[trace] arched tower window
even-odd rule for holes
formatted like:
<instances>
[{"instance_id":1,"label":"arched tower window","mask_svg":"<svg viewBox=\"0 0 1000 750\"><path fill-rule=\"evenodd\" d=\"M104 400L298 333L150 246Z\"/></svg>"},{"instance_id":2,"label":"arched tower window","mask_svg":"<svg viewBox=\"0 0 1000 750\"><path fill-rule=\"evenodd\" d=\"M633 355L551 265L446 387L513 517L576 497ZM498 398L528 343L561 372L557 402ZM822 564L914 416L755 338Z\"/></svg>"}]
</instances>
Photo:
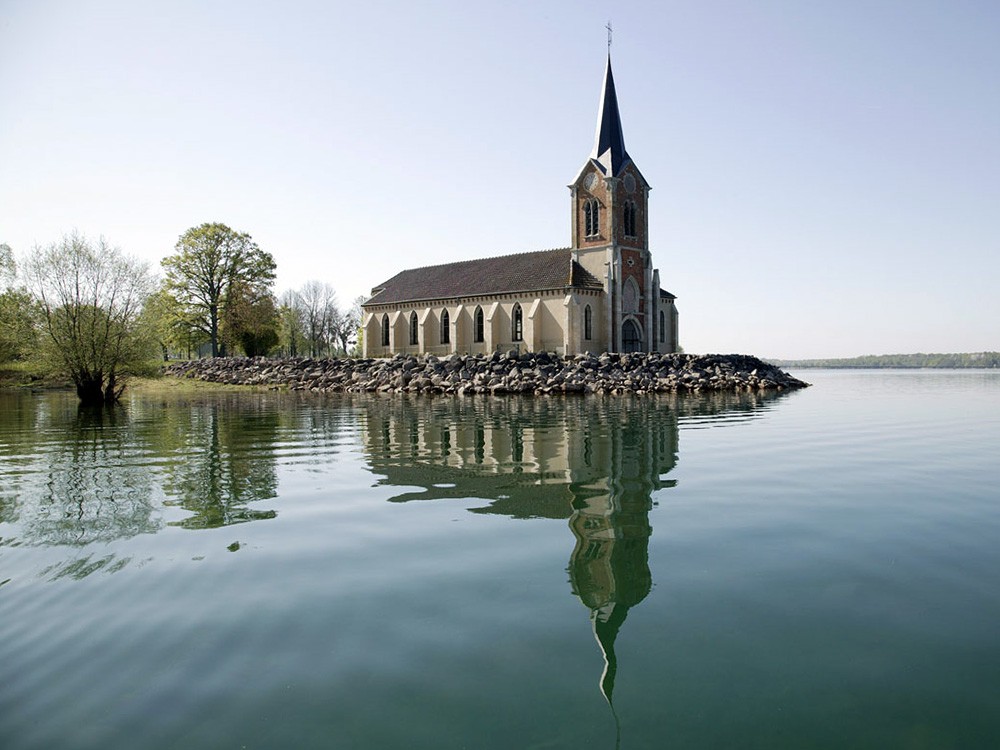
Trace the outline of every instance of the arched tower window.
<instances>
[{"instance_id":1,"label":"arched tower window","mask_svg":"<svg viewBox=\"0 0 1000 750\"><path fill-rule=\"evenodd\" d=\"M634 279L630 277L626 279L623 289L622 307L624 314L639 313L639 289Z\"/></svg>"},{"instance_id":2,"label":"arched tower window","mask_svg":"<svg viewBox=\"0 0 1000 750\"><path fill-rule=\"evenodd\" d=\"M659 315L659 340L661 343L665 342L665 315L663 310L660 310Z\"/></svg>"},{"instance_id":3,"label":"arched tower window","mask_svg":"<svg viewBox=\"0 0 1000 750\"><path fill-rule=\"evenodd\" d=\"M412 311L410 316L409 327L410 331L409 340L410 345L417 345L419 341L418 332L418 318L416 312Z\"/></svg>"},{"instance_id":4,"label":"arched tower window","mask_svg":"<svg viewBox=\"0 0 1000 750\"><path fill-rule=\"evenodd\" d=\"M599 235L599 202L595 199L590 199L584 202L585 236L592 237Z\"/></svg>"},{"instance_id":5,"label":"arched tower window","mask_svg":"<svg viewBox=\"0 0 1000 750\"><path fill-rule=\"evenodd\" d=\"M633 237L637 236L637 207L635 201L629 200L623 204L623 222L624 234L629 237Z\"/></svg>"},{"instance_id":6,"label":"arched tower window","mask_svg":"<svg viewBox=\"0 0 1000 750\"><path fill-rule=\"evenodd\" d=\"M512 312L512 341L518 342L523 340L523 313L520 303L515 303Z\"/></svg>"},{"instance_id":7,"label":"arched tower window","mask_svg":"<svg viewBox=\"0 0 1000 750\"><path fill-rule=\"evenodd\" d=\"M477 307L474 314L474 341L481 344L485 339L484 332L485 328L484 323L484 313L482 307Z\"/></svg>"},{"instance_id":8,"label":"arched tower window","mask_svg":"<svg viewBox=\"0 0 1000 750\"><path fill-rule=\"evenodd\" d=\"M440 344L446 344L450 343L450 317L447 309L442 309L440 317Z\"/></svg>"},{"instance_id":9,"label":"arched tower window","mask_svg":"<svg viewBox=\"0 0 1000 750\"><path fill-rule=\"evenodd\" d=\"M381 332L382 346L387 348L390 344L390 338L389 317L387 314L383 314L381 322Z\"/></svg>"},{"instance_id":10,"label":"arched tower window","mask_svg":"<svg viewBox=\"0 0 1000 750\"><path fill-rule=\"evenodd\" d=\"M591 305L586 305L584 309L584 339L590 341L593 337L593 315Z\"/></svg>"}]
</instances>

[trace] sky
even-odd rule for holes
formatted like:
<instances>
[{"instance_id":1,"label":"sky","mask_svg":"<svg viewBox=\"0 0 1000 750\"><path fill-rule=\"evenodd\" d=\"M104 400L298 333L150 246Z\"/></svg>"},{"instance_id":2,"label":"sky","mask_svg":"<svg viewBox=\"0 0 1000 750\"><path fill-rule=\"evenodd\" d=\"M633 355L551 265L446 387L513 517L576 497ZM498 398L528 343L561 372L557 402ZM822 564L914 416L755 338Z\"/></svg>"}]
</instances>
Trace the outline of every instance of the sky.
<instances>
[{"instance_id":1,"label":"sky","mask_svg":"<svg viewBox=\"0 0 1000 750\"><path fill-rule=\"evenodd\" d=\"M774 358L848 357L863 354L1000 350L1000 5L990 0L846 0L826 4L791 0L561 1L317 2L74 0L0 0L0 237L21 257L74 231L106 240L147 261L155 273L186 228L217 221L249 234L277 260L277 293L316 280L332 284L344 306L404 268L565 246L570 242L569 184L591 153L607 46L606 22L614 24L612 59L627 151L650 183L650 247L664 287L678 297L680 343L688 353L745 353Z\"/></svg>"}]
</instances>

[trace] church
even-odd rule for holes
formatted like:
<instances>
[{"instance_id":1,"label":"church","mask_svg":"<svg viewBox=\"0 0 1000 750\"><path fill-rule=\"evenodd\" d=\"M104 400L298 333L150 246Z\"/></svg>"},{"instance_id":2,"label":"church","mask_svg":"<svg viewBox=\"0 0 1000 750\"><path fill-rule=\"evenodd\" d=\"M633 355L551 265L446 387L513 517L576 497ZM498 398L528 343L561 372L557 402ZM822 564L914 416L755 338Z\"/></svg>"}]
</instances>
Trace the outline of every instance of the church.
<instances>
[{"instance_id":1,"label":"church","mask_svg":"<svg viewBox=\"0 0 1000 750\"><path fill-rule=\"evenodd\" d=\"M648 200L650 187L626 150L609 55L603 82L594 149L569 187L571 195L571 246L404 270L372 289L372 295L362 306L364 357L384 357L402 353L444 356L454 353L487 354L497 351L548 351L563 355L610 352L674 352L678 350L678 317L674 296L660 287L659 270L653 267L648 234Z\"/></svg>"}]
</instances>

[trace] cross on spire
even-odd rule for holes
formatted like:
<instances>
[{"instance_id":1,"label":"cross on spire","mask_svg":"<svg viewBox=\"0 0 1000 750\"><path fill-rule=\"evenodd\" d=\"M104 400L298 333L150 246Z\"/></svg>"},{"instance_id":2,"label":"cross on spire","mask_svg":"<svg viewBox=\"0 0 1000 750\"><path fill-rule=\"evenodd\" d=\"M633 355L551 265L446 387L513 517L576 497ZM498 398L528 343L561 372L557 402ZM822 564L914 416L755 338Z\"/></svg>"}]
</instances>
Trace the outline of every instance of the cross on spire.
<instances>
[{"instance_id":1,"label":"cross on spire","mask_svg":"<svg viewBox=\"0 0 1000 750\"><path fill-rule=\"evenodd\" d=\"M613 30L611 20L609 20L605 27L607 31L607 43L609 55L611 50L612 42Z\"/></svg>"}]
</instances>

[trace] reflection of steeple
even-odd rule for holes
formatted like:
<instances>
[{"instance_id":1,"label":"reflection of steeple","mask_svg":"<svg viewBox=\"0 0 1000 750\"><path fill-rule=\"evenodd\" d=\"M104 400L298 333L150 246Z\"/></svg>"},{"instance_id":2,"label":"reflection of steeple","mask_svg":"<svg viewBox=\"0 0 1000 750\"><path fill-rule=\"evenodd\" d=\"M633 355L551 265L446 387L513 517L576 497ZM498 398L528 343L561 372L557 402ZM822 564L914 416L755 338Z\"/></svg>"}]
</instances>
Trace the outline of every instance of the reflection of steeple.
<instances>
[{"instance_id":1,"label":"reflection of steeple","mask_svg":"<svg viewBox=\"0 0 1000 750\"><path fill-rule=\"evenodd\" d=\"M600 685L601 691L608 703L612 703L614 683L617 672L617 658L614 651L615 642L620 628L628 615L628 607L612 604L593 610L591 616L595 637L601 649L605 662L604 670L601 676Z\"/></svg>"},{"instance_id":2,"label":"reflection of steeple","mask_svg":"<svg viewBox=\"0 0 1000 750\"><path fill-rule=\"evenodd\" d=\"M570 560L569 571L573 591L590 610L594 633L605 661L599 688L614 712L613 691L617 672L616 639L631 607L636 606L648 595L652 584L648 561L648 541L651 531L648 517L652 493L660 484L655 434L645 420L629 419L610 435L610 454L616 473L608 478L606 492L574 503L569 525L577 541Z\"/></svg>"}]
</instances>

